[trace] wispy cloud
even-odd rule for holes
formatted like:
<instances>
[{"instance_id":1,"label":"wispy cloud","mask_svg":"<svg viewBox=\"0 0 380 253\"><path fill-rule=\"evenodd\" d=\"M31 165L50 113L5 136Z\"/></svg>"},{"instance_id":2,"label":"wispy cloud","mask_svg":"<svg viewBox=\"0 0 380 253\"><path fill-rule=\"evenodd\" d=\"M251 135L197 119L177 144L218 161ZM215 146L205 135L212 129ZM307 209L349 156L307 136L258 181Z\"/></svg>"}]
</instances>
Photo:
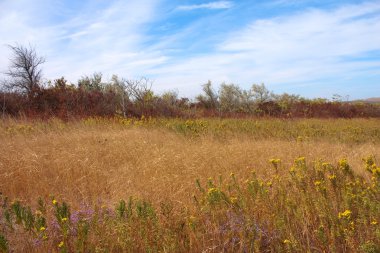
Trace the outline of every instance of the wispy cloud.
<instances>
[{"instance_id":1,"label":"wispy cloud","mask_svg":"<svg viewBox=\"0 0 380 253\"><path fill-rule=\"evenodd\" d=\"M188 11L199 9L228 9L232 7L233 7L233 3L229 1L214 1L216 2L212 2L203 4L187 5L183 5L179 6L176 8L177 10Z\"/></svg>"},{"instance_id":2,"label":"wispy cloud","mask_svg":"<svg viewBox=\"0 0 380 253\"><path fill-rule=\"evenodd\" d=\"M184 96L194 96L200 92L200 85L210 79L216 83L234 82L248 89L252 83L264 82L269 88L279 92L292 92L307 96L328 96L333 93L350 94L360 97L380 94L380 3L376 1L325 8L307 7L283 13L271 12L274 7L256 6L262 12L269 11L268 15L262 15L259 19L251 13L253 6L247 3L224 1L216 1L203 4L181 6L182 10L230 8L235 7L226 12L211 12L200 16L195 12L173 11L180 1L175 2L167 0L132 0L128 1L116 0L107 2L97 1L70 2L73 6L62 0L51 1L47 0L20 1L4 0L0 2L0 71L5 70L8 64L9 49L2 45L15 43L36 45L39 53L47 59L44 69L46 78L53 79L63 76L74 83L83 75L99 71L106 77L116 74L128 78L135 78L143 75L155 80L154 86L155 92L175 88ZM163 32L156 29L161 26L171 27ZM241 10L247 6L252 9L245 12ZM54 8L57 3L62 4L60 8ZM366 85L364 90L362 84Z\"/></svg>"},{"instance_id":3,"label":"wispy cloud","mask_svg":"<svg viewBox=\"0 0 380 253\"><path fill-rule=\"evenodd\" d=\"M56 16L51 17L53 21L47 22L31 14L31 10L40 7L42 11L52 4L44 0L37 0L32 3L25 2L20 5L13 1L6 1L2 3L7 12L1 13L0 21L2 25L0 29L0 36L4 44L12 44L16 43L36 45L39 53L46 57L47 61L44 68L45 76L52 78L64 76L70 80L74 81L84 74L90 74L95 71L100 71L108 75L112 73L119 73L126 76L133 75L143 75L145 67L163 63L167 58L159 52L152 52L148 50L147 42L150 38L146 31L148 25L155 20L158 0L144 0L114 1L109 3L101 8L93 8L85 4L81 10L76 10L75 15L64 17L60 20L55 20ZM0 52L4 55L9 55L9 50L1 45ZM2 71L7 64L7 59L2 58L0 62Z\"/></svg>"},{"instance_id":4,"label":"wispy cloud","mask_svg":"<svg viewBox=\"0 0 380 253\"><path fill-rule=\"evenodd\" d=\"M312 94L316 96L327 96L334 93L346 94L355 88L359 91L354 95L365 96L366 91L358 88L366 77L380 77L380 58L356 61L346 59L350 58L354 59L364 54L370 54L380 50L380 17L380 3L373 2L364 4L346 6L332 10L312 9L294 14L252 21L240 30L221 35L214 51L203 55L180 60L172 65L156 69L156 73L168 83L176 81L186 87L190 87L196 83L200 84L210 79L219 82L238 82L248 88L252 82L264 82L277 91L285 91L304 94ZM371 91L380 93L380 87ZM372 83L373 88L380 84ZM168 73L176 73L174 77Z\"/></svg>"}]
</instances>

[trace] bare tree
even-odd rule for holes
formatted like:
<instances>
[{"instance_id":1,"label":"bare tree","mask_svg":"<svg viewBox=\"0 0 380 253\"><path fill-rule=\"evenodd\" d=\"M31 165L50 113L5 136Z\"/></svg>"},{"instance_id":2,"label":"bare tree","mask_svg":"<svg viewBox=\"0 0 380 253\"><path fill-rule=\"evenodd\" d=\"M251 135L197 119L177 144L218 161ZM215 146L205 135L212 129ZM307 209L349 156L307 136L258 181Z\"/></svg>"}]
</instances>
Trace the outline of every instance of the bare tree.
<instances>
[{"instance_id":1,"label":"bare tree","mask_svg":"<svg viewBox=\"0 0 380 253\"><path fill-rule=\"evenodd\" d=\"M153 82L147 78L145 77L141 77L140 79L132 80L126 80L126 87L127 91L132 98L136 101L138 101L142 102L143 100L147 98L145 97L151 93L151 89Z\"/></svg>"},{"instance_id":2,"label":"bare tree","mask_svg":"<svg viewBox=\"0 0 380 253\"><path fill-rule=\"evenodd\" d=\"M42 57L38 56L35 49L31 46L27 47L20 45L11 46L13 45L7 45L11 50L13 54L10 60L10 65L8 70L5 74L11 79L7 83L8 87L13 90L18 90L27 94L31 96L40 89L41 85L42 73L41 66L46 60Z\"/></svg>"},{"instance_id":3,"label":"bare tree","mask_svg":"<svg viewBox=\"0 0 380 253\"><path fill-rule=\"evenodd\" d=\"M125 87L128 95L134 102L136 104L141 108L143 114L145 112L148 107L152 105L153 100L154 96L153 97L153 92L151 89L153 83L154 82L149 79L145 77L141 77L140 79L132 80L126 80L126 87Z\"/></svg>"}]
</instances>

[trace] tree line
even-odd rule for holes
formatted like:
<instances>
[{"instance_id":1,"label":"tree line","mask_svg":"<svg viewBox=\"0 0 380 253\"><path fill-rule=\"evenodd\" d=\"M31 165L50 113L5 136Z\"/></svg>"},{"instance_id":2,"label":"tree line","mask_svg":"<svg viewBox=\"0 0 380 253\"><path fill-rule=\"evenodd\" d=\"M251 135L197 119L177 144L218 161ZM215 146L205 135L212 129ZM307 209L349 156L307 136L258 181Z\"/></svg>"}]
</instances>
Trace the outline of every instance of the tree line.
<instances>
[{"instance_id":1,"label":"tree line","mask_svg":"<svg viewBox=\"0 0 380 253\"><path fill-rule=\"evenodd\" d=\"M223 83L215 90L210 80L202 86L202 93L192 100L184 97L179 97L177 92L169 91L159 94L155 94L152 89L153 82L149 78L127 79L114 75L106 82L100 72L80 78L76 84L69 83L64 77L51 81L43 82L42 75L42 65L46 62L44 58L39 56L34 48L20 45L10 45L9 48L12 52L12 56L8 70L4 73L7 78L1 82L0 103L3 117L8 116L16 117L22 115L29 117L39 117L43 118L58 117L65 119L93 116L111 116L118 115L126 117L156 116L169 117L263 117L380 117L380 104L356 103L344 101L341 96L335 95L332 100L318 98L314 99L307 99L297 95L284 93L276 94L268 90L264 84L254 84L248 89L244 89L234 84Z\"/></svg>"}]
</instances>

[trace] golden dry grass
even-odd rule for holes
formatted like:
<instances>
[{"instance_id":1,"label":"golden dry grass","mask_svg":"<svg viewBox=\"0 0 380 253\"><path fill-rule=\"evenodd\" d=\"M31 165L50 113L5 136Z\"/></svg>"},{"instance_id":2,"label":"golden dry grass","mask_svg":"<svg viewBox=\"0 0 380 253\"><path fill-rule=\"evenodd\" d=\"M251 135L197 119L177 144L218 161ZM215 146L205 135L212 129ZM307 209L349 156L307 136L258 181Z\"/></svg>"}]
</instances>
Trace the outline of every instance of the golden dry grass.
<instances>
[{"instance_id":1,"label":"golden dry grass","mask_svg":"<svg viewBox=\"0 0 380 253\"><path fill-rule=\"evenodd\" d=\"M380 168L375 164L380 156L380 119L334 120L260 120L208 119L194 120L166 119L144 119L138 120L93 118L82 121L65 123L60 121L36 122L7 120L0 123L0 226L0 251L29 252L199 252L203 251L216 252L262 252L344 252L360 248L362 252L376 252L380 239L379 217Z\"/></svg>"},{"instance_id":2,"label":"golden dry grass","mask_svg":"<svg viewBox=\"0 0 380 253\"><path fill-rule=\"evenodd\" d=\"M142 197L156 203L169 199L186 204L190 201L195 188L195 179L203 181L210 177L217 178L219 174L227 177L231 171L239 177L246 178L253 168L262 176L268 176L272 173L268 159L279 158L283 161L281 167L286 173L296 157L303 156L310 162L320 159L331 162L336 162L341 158L346 157L353 168L363 168L361 159L369 155L380 157L380 144L367 143L354 145L322 141L301 142L281 140L257 140L236 136L229 138L218 139L205 136L197 138L188 138L163 129L126 128L114 127L83 127L83 125L76 125L63 131L50 131L25 134L1 136L0 157L0 172L1 192L12 199L21 199L31 203L39 196L46 198L51 194L76 206L82 202L95 203L99 201L112 203L130 196Z\"/></svg>"}]
</instances>

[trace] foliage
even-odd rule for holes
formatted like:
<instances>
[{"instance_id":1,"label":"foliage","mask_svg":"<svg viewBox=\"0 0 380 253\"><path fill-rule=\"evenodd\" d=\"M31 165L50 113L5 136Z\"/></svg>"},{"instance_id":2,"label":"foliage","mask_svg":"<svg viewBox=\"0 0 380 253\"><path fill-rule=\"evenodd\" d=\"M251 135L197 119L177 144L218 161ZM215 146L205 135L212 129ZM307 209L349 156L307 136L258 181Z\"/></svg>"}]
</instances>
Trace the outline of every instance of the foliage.
<instances>
[{"instance_id":1,"label":"foliage","mask_svg":"<svg viewBox=\"0 0 380 253\"><path fill-rule=\"evenodd\" d=\"M41 118L58 117L63 119L78 118L92 116L112 116L116 115L140 117L144 116L182 117L190 118L216 116L221 117L284 117L288 118L299 117L324 117L341 118L364 117L380 117L380 104L371 104L344 102L343 97L335 93L331 101L324 99L315 99L309 100L296 95L283 94L277 95L272 92L263 84L253 84L250 89L246 90L232 83L228 84L222 83L217 92L212 86L211 80L202 85L203 94L198 95L193 102L187 98L179 98L177 93L172 91L165 92L161 95L155 94L152 89L153 81L145 77L137 79L126 79L113 75L110 81L104 81L102 73L96 72L89 76L85 75L78 80L77 84L70 84L62 77L53 81L48 80L45 86L42 82L42 73L41 66L45 61L44 57L39 57L34 47L25 47L21 45L8 45L13 54L8 72L4 73L10 78L2 82L3 89L0 93L0 104L3 117L8 116L16 117L23 115L32 118L37 117Z\"/></svg>"},{"instance_id":2,"label":"foliage","mask_svg":"<svg viewBox=\"0 0 380 253\"><path fill-rule=\"evenodd\" d=\"M380 117L380 106L376 104L341 102L330 102L325 99L306 100L296 95L283 94L276 95L268 91L264 85L253 85L251 90L245 90L233 84L221 84L219 91L215 92L210 81L203 86L204 93L196 98L197 102L192 102L186 98L179 98L177 93L173 91L168 91L158 95L151 90L152 82L146 78L135 80L124 80L114 75L109 82L103 82L101 73L96 73L91 77L84 76L78 81L78 85L68 83L63 77L54 81L52 86L50 81L48 87L39 87L32 96L21 93L3 91L0 95L0 105L3 116L8 115L16 118L21 114L31 118L37 117L41 118L58 117L64 119L80 118L91 116L108 116L121 115L125 117L131 117L152 116L193 118L202 117L267 117L290 118L342 118L365 117Z\"/></svg>"},{"instance_id":3,"label":"foliage","mask_svg":"<svg viewBox=\"0 0 380 253\"><path fill-rule=\"evenodd\" d=\"M218 98L219 100L217 93L213 90L211 81L209 80L207 83L202 85L202 89L204 93L204 95L200 95L196 98L199 103L205 108L214 110L218 108L219 104L218 103Z\"/></svg>"},{"instance_id":4,"label":"foliage","mask_svg":"<svg viewBox=\"0 0 380 253\"><path fill-rule=\"evenodd\" d=\"M102 82L102 74L100 73L94 73L92 77L85 76L78 80L78 88L81 89L88 91L101 91L104 89L104 85Z\"/></svg>"}]
</instances>

